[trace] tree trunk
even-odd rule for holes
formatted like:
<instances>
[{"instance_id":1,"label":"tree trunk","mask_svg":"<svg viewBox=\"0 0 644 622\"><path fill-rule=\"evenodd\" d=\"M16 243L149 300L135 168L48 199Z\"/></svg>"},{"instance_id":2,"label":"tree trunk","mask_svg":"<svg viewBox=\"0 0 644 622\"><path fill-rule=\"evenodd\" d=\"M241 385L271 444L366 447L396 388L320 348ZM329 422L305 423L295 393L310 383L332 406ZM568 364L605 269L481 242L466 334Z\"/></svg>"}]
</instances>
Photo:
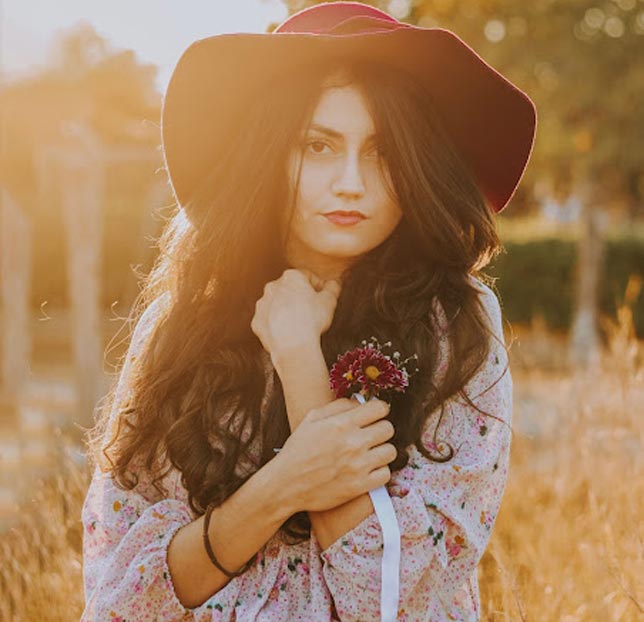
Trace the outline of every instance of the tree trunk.
<instances>
[{"instance_id":1,"label":"tree trunk","mask_svg":"<svg viewBox=\"0 0 644 622\"><path fill-rule=\"evenodd\" d=\"M94 408L102 390L102 335L100 311L100 270L102 239L102 202L104 195L104 163L90 152L67 159L62 167L60 187L67 239L68 261L68 281L71 300L71 319L74 367L78 399L77 420L82 426L91 426L94 422Z\"/></svg>"},{"instance_id":2,"label":"tree trunk","mask_svg":"<svg viewBox=\"0 0 644 622\"><path fill-rule=\"evenodd\" d=\"M17 403L28 379L31 342L29 327L30 316L31 252L31 227L28 219L6 190L0 190L0 278L2 309L2 358L0 372L2 400L10 411L16 412Z\"/></svg>"},{"instance_id":3,"label":"tree trunk","mask_svg":"<svg viewBox=\"0 0 644 622\"><path fill-rule=\"evenodd\" d=\"M598 364L601 352L601 345L598 327L598 297L604 248L603 239L603 220L601 210L597 207L588 190L591 185L585 185L582 189L582 197L581 226L578 247L575 286L575 313L571 331L569 357L570 365L582 368L594 367Z\"/></svg>"}]
</instances>

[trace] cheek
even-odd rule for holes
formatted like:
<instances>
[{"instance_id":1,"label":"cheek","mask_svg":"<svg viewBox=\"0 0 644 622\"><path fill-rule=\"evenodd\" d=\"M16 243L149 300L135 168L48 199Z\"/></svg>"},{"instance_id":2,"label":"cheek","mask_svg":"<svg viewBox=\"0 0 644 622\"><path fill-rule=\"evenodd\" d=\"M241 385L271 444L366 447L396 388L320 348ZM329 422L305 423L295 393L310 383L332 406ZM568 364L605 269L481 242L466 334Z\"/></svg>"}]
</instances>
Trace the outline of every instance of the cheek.
<instances>
[{"instance_id":1,"label":"cheek","mask_svg":"<svg viewBox=\"0 0 644 622\"><path fill-rule=\"evenodd\" d=\"M294 211L288 214L284 210L284 218L282 222L282 229L285 234L288 230L292 233L303 233L307 227L313 224L312 217L318 212L323 211L324 206L321 201L324 187L323 176L317 168L307 164L305 158L302 163L297 191L295 195L295 186L298 172L299 156L292 156L288 163L287 172L289 180L289 208Z\"/></svg>"},{"instance_id":2,"label":"cheek","mask_svg":"<svg viewBox=\"0 0 644 622\"><path fill-rule=\"evenodd\" d=\"M381 235L383 239L387 238L392 233L399 223L403 215L401 210L397 203L393 203L389 198L379 212L378 222Z\"/></svg>"},{"instance_id":3,"label":"cheek","mask_svg":"<svg viewBox=\"0 0 644 622\"><path fill-rule=\"evenodd\" d=\"M395 194L392 190L388 192L389 187L387 186L388 178L384 178L380 175L374 182L374 189L375 189L373 201L377 208L375 211L380 228L383 229L386 235L392 232L396 227L402 218L403 214Z\"/></svg>"},{"instance_id":4,"label":"cheek","mask_svg":"<svg viewBox=\"0 0 644 622\"><path fill-rule=\"evenodd\" d=\"M316 165L307 165L306 160L302 167L299 189L298 203L300 210L305 213L311 211L316 212L323 211L324 207L322 203L329 186L330 180L330 171L328 166Z\"/></svg>"},{"instance_id":5,"label":"cheek","mask_svg":"<svg viewBox=\"0 0 644 622\"><path fill-rule=\"evenodd\" d=\"M283 223L284 231L288 228L289 234L303 240L308 240L309 242L319 235L319 229L322 223L318 214L324 211L323 192L322 187L313 183L312 179L307 179L305 184L304 171L302 171L302 176L297 195L294 198L293 211L290 217L290 223Z\"/></svg>"}]
</instances>

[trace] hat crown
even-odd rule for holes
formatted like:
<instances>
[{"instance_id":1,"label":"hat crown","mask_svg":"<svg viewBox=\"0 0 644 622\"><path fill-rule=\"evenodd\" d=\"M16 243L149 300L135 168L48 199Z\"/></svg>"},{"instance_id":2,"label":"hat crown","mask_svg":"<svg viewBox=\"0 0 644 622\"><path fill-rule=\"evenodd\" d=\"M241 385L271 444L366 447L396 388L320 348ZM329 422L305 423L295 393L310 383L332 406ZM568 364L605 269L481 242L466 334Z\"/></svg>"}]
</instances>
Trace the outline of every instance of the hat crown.
<instances>
[{"instance_id":1,"label":"hat crown","mask_svg":"<svg viewBox=\"0 0 644 622\"><path fill-rule=\"evenodd\" d=\"M357 32L367 30L396 28L403 25L390 15L378 9L359 2L329 2L308 7L292 15L274 29L273 33L283 33L320 34L340 31L344 33Z\"/></svg>"}]
</instances>

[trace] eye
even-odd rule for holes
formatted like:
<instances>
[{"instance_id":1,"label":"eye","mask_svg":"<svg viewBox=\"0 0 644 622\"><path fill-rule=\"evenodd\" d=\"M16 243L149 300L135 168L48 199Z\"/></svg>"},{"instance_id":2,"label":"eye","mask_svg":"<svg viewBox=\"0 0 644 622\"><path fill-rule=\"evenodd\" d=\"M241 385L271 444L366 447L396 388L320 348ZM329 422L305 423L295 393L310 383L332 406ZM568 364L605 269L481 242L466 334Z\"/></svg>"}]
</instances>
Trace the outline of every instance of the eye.
<instances>
[{"instance_id":1,"label":"eye","mask_svg":"<svg viewBox=\"0 0 644 622\"><path fill-rule=\"evenodd\" d=\"M373 157L377 158L381 158L385 156L387 154L386 153L383 147L379 145L374 145L367 153L367 155Z\"/></svg>"},{"instance_id":2,"label":"eye","mask_svg":"<svg viewBox=\"0 0 644 622\"><path fill-rule=\"evenodd\" d=\"M312 146L323 147L330 147L326 142L316 139L312 140L306 142L306 147L310 149L311 152L316 155L320 155L324 152Z\"/></svg>"}]
</instances>

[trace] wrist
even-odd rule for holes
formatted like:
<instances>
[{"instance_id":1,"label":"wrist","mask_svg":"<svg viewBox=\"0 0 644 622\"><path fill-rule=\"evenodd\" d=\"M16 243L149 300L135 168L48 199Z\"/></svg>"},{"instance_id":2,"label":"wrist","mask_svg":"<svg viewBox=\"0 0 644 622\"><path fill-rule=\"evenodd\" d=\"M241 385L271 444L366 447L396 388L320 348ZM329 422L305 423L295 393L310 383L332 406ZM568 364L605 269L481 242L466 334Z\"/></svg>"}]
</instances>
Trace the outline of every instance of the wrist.
<instances>
[{"instance_id":1,"label":"wrist","mask_svg":"<svg viewBox=\"0 0 644 622\"><path fill-rule=\"evenodd\" d=\"M271 359L274 366L280 377L292 367L301 365L302 360L308 360L318 358L323 356L319 339L311 338L306 340L280 349L271 353Z\"/></svg>"},{"instance_id":2,"label":"wrist","mask_svg":"<svg viewBox=\"0 0 644 622\"><path fill-rule=\"evenodd\" d=\"M263 467L262 471L267 471L267 478L270 482L270 486L266 487L269 491L270 502L274 510L276 518L281 524L294 514L302 510L298 505L297 501L299 497L294 485L293 469L288 463L286 456L278 454Z\"/></svg>"}]
</instances>

